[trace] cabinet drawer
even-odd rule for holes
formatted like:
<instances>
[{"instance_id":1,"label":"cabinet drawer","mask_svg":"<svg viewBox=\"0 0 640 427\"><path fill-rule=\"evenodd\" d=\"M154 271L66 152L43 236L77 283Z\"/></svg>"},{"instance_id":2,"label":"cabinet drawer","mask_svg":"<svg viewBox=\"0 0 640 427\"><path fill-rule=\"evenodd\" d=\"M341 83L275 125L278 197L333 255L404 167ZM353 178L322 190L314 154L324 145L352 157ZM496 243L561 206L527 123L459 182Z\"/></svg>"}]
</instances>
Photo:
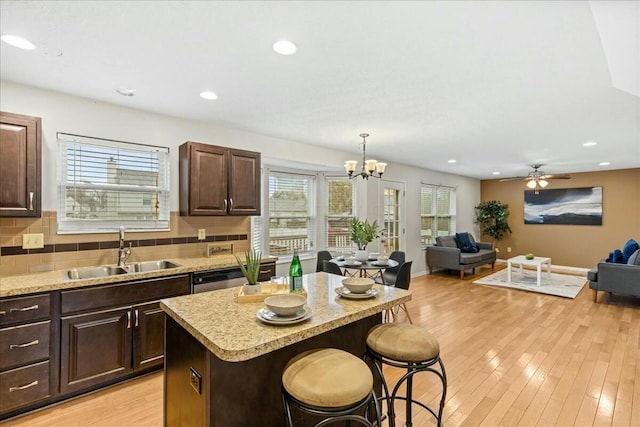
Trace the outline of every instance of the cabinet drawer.
<instances>
[{"instance_id":1,"label":"cabinet drawer","mask_svg":"<svg viewBox=\"0 0 640 427\"><path fill-rule=\"evenodd\" d=\"M61 313L68 313L120 305L127 305L181 295L190 294L190 282L188 274L166 278L157 278L112 285L108 285L61 292Z\"/></svg>"},{"instance_id":2,"label":"cabinet drawer","mask_svg":"<svg viewBox=\"0 0 640 427\"><path fill-rule=\"evenodd\" d=\"M0 300L0 326L18 322L35 320L50 317L50 294L44 294L35 296L23 297Z\"/></svg>"},{"instance_id":3,"label":"cabinet drawer","mask_svg":"<svg viewBox=\"0 0 640 427\"><path fill-rule=\"evenodd\" d=\"M36 364L0 373L0 412L5 412L26 405L30 404L42 399L49 397L50 393L49 380L49 361Z\"/></svg>"},{"instance_id":4,"label":"cabinet drawer","mask_svg":"<svg viewBox=\"0 0 640 427\"><path fill-rule=\"evenodd\" d=\"M272 277L276 275L276 267L275 262L271 262L273 263L266 263L261 265L260 268L258 281L269 281Z\"/></svg>"},{"instance_id":5,"label":"cabinet drawer","mask_svg":"<svg viewBox=\"0 0 640 427\"><path fill-rule=\"evenodd\" d=\"M5 369L27 364L35 361L49 358L50 348L50 321L45 321L37 323L0 329L0 369Z\"/></svg>"}]
</instances>

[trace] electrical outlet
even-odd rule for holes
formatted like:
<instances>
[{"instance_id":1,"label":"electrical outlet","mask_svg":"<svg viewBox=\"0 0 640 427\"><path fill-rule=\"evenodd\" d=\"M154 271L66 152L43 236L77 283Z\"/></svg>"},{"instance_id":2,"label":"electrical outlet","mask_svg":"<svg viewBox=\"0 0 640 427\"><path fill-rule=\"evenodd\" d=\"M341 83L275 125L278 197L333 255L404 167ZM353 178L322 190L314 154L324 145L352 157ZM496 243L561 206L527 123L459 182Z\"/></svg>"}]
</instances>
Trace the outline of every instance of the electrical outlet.
<instances>
[{"instance_id":1,"label":"electrical outlet","mask_svg":"<svg viewBox=\"0 0 640 427\"><path fill-rule=\"evenodd\" d=\"M38 249L44 247L44 233L34 233L32 234L23 234L22 237L23 240L22 245L22 249Z\"/></svg>"},{"instance_id":2,"label":"electrical outlet","mask_svg":"<svg viewBox=\"0 0 640 427\"><path fill-rule=\"evenodd\" d=\"M507 252L510 253L511 253L511 247L507 247Z\"/></svg>"},{"instance_id":3,"label":"electrical outlet","mask_svg":"<svg viewBox=\"0 0 640 427\"><path fill-rule=\"evenodd\" d=\"M206 229L200 228L202 229L198 229L198 240L205 240L206 238Z\"/></svg>"}]
</instances>

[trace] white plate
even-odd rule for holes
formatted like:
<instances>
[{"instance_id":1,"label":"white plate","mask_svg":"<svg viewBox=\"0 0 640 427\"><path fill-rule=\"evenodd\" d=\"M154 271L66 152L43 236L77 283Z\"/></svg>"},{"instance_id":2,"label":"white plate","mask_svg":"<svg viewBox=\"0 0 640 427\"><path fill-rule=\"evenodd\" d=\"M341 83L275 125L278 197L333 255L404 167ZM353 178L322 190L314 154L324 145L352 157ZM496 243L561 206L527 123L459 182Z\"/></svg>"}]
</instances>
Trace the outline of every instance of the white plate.
<instances>
[{"instance_id":1,"label":"white plate","mask_svg":"<svg viewBox=\"0 0 640 427\"><path fill-rule=\"evenodd\" d=\"M312 314L310 307L304 305L303 311L299 314L295 316L291 317L281 317L276 315L276 314L265 308L260 309L255 316L262 322L274 325L289 325L298 323L306 320L310 318Z\"/></svg>"},{"instance_id":2,"label":"white plate","mask_svg":"<svg viewBox=\"0 0 640 427\"><path fill-rule=\"evenodd\" d=\"M358 261L351 263L349 261L345 261L344 265L345 267L352 266L358 266L362 265L362 262Z\"/></svg>"},{"instance_id":3,"label":"white plate","mask_svg":"<svg viewBox=\"0 0 640 427\"><path fill-rule=\"evenodd\" d=\"M370 289L364 293L358 294L350 292L346 287L339 287L335 289L336 293L342 297L349 299L364 299L373 298L377 296L378 292L374 287Z\"/></svg>"},{"instance_id":4,"label":"white plate","mask_svg":"<svg viewBox=\"0 0 640 427\"><path fill-rule=\"evenodd\" d=\"M371 264L374 266L376 266L385 267L389 265L389 263L372 262Z\"/></svg>"}]
</instances>

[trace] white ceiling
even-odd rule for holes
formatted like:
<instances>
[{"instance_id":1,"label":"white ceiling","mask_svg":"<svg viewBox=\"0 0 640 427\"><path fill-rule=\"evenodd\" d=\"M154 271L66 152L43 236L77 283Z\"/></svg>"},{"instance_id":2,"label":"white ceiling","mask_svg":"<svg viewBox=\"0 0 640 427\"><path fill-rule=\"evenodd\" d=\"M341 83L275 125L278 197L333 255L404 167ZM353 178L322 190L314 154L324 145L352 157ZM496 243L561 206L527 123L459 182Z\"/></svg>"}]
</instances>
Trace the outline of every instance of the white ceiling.
<instances>
[{"instance_id":1,"label":"white ceiling","mask_svg":"<svg viewBox=\"0 0 640 427\"><path fill-rule=\"evenodd\" d=\"M605 19L595 19L589 2L577 1L340 2L72 1L1 1L0 6L0 32L24 36L39 48L27 52L0 42L2 79L150 111L209 122L290 140L351 151L358 160L360 132L369 132L367 153L381 161L406 164L483 179L496 177L491 172L501 171L500 177L526 175L531 163L542 163L547 174L640 167L640 98L626 87L614 88L610 69L639 80L640 2L609 2ZM298 44L297 54L283 57L272 50L272 43L283 38ZM204 89L215 91L220 99L206 102L197 95ZM119 87L134 87L137 95L125 98L114 91ZM606 55L608 39L618 47L614 55ZM584 148L583 142L598 141L596 147ZM617 16L624 17L624 25L615 25ZM608 27L616 37L605 36ZM607 160L611 166L597 166Z\"/></svg>"}]
</instances>

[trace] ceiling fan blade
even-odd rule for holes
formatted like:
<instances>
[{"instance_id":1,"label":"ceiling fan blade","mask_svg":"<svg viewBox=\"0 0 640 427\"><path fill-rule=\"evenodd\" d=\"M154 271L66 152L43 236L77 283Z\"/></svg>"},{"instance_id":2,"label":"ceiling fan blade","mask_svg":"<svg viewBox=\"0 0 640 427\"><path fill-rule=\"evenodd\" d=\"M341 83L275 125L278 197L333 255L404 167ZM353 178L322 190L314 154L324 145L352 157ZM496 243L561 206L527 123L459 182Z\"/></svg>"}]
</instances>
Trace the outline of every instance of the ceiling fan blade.
<instances>
[{"instance_id":1,"label":"ceiling fan blade","mask_svg":"<svg viewBox=\"0 0 640 427\"><path fill-rule=\"evenodd\" d=\"M518 180L525 179L528 177L522 176L521 177L517 177L505 178L499 180L499 182L504 182Z\"/></svg>"},{"instance_id":2,"label":"ceiling fan blade","mask_svg":"<svg viewBox=\"0 0 640 427\"><path fill-rule=\"evenodd\" d=\"M542 178L547 179L571 179L571 177L572 176L564 174L566 175L546 175Z\"/></svg>"}]
</instances>

